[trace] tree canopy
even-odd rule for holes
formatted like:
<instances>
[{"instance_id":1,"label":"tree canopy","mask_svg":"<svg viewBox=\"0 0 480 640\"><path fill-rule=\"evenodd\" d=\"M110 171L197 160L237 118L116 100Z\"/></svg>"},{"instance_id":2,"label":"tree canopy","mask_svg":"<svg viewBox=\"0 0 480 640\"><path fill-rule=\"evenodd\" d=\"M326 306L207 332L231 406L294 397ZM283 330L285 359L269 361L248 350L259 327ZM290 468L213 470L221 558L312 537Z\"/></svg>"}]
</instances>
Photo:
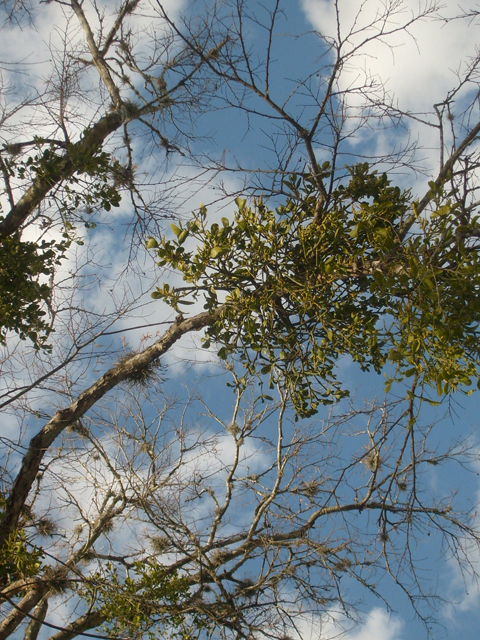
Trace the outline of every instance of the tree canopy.
<instances>
[{"instance_id":1,"label":"tree canopy","mask_svg":"<svg viewBox=\"0 0 480 640\"><path fill-rule=\"evenodd\" d=\"M420 387L433 386L440 396L477 379L479 360L478 249L479 217L463 211L454 191L446 193L432 182L430 196L435 208L424 216L409 193L392 186L386 174L371 173L367 163L348 168L347 182L333 190L321 211L317 211L318 191L311 177L292 179L287 184L291 192L285 204L273 211L261 199L249 206L245 200L237 199L238 210L232 223L226 218L209 225L205 206L182 228L172 224L175 240L163 239L158 252L160 266L168 265L180 271L186 286L158 288L153 297L165 299L177 312L199 296L205 300L204 308L213 313L224 298L221 315L206 330L205 346L218 343L221 359L240 353L250 373L270 374L270 386L279 381L289 389L296 408L302 417L314 414L319 402L329 403L347 393L337 384L335 365L339 357L347 354L365 370L381 371L390 362L396 368L388 374L387 389L393 381L414 375ZM199 243L195 251L187 251L183 246L189 235ZM325 178L329 177L329 163L324 164Z\"/></svg>"},{"instance_id":2,"label":"tree canopy","mask_svg":"<svg viewBox=\"0 0 480 640\"><path fill-rule=\"evenodd\" d=\"M450 76L445 71L413 101L398 78L398 97L373 68L386 50L394 60L399 42L426 47L429 29L461 30L463 43L471 39L480 13L474 8L446 8L433 1L414 7L408 0L306 2L297 7L281 0L163 3L157 0L9 2L1 3L0 72L0 319L2 431L0 435L0 639L69 640L76 637L283 640L333 636L332 626L362 620L363 612L409 604L429 634L441 598L464 597L455 575L470 585L477 575L480 534L477 515L478 436L454 417L460 400L475 408L480 352L478 169L478 51L471 51Z\"/></svg>"}]
</instances>

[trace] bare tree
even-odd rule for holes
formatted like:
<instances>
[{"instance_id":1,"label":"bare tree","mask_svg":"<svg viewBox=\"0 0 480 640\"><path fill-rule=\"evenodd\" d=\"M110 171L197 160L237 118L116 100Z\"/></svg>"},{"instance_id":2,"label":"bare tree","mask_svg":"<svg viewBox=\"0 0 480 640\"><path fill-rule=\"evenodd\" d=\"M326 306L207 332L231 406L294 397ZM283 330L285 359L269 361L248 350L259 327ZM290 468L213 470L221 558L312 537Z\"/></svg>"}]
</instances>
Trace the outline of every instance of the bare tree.
<instances>
[{"instance_id":1,"label":"bare tree","mask_svg":"<svg viewBox=\"0 0 480 640\"><path fill-rule=\"evenodd\" d=\"M262 404L249 387L237 391L231 416L219 417L195 394L172 402L162 396L156 384L142 391L145 380L131 378L107 404L98 403L94 414L71 423L58 446L48 448L22 520L26 531L48 539L48 564L40 574L3 582L2 598L12 607L1 625L2 637L8 637L23 621L27 637L37 621L45 623L46 603L52 608L59 599L66 624L51 637L74 637L103 624L108 636L139 637L150 630L174 627L185 633L199 632L282 637L313 614L320 615L341 607L350 613L350 605L342 589L341 576L350 577L374 593L381 572L387 572L406 590L415 608L422 612L421 601L429 596L414 571L418 556L415 540L434 527L463 562L468 555L460 541L478 542L465 517L455 512L448 500L436 503L424 495L423 468L453 460L465 464L472 453L465 442L443 451L433 451L428 444L430 429L405 429L415 403L375 404L306 424L295 424L287 396L280 391L278 402Z\"/></svg>"},{"instance_id":2,"label":"bare tree","mask_svg":"<svg viewBox=\"0 0 480 640\"><path fill-rule=\"evenodd\" d=\"M44 261L26 280L44 287L26 325L41 321L35 333L4 322L2 409L8 429L1 439L3 449L0 544L0 595L3 614L0 638L21 634L33 640L48 629L55 640L84 636L124 638L165 631L191 637L202 635L285 638L302 634L305 619L355 611L343 585L353 580L379 598L378 578L388 574L410 600L416 612L427 622L430 594L421 578L417 543L434 529L466 571L475 571L469 557L479 541L474 519L456 507L454 495L437 499L429 489L425 469L455 462L468 467L476 452L470 440L438 447L420 413L427 400L427 376L440 358L421 359L434 343L462 369L440 373L438 385L442 396L474 378L478 369L477 252L477 139L480 128L469 89L477 86L478 57L460 71L455 88L426 115L399 106L368 72L346 88L341 77L369 44L407 31L418 21L439 16L435 1L411 15L400 1L386 2L366 25L344 29L338 1L336 32L287 35L290 43L310 40L316 52L292 82L280 74L277 59L284 7L277 1L261 7L242 2L194 5L179 16L159 2L122 2L117 8L74 0L33 7L25 3L6 3L10 20L37 20L44 10L59 20L51 45L51 64L44 87L34 81L21 97L14 80L24 67L4 65L0 166L3 182L0 240L13 240L27 258L34 253ZM286 385L283 350L274 341L287 335L294 366L314 361L305 347L312 335L333 343L334 331L308 309L298 287L320 296L325 282L352 306L368 291L379 298L376 320L391 311L372 285L379 275L388 280L390 297L431 308L433 294L450 312L446 339L431 331L422 344L414 334L400 357L412 385L394 384L400 400L343 403L307 423L300 419L297 391L313 406L302 380ZM164 220L179 207L177 198L193 169L200 185L219 175L214 199L261 192L292 206L273 212L271 221L305 213L295 231L313 230L316 260L297 252L281 288L270 286L282 251L268 256L257 270L258 253L240 254L251 241L270 250L275 244L257 219L235 246L230 221L212 226L204 207L201 240L209 250L206 272L220 275L218 282L196 282L183 243L201 228L193 220L160 243ZM430 187L415 200L373 172L408 167L414 174L420 167L414 144L379 155L355 151L350 141L366 127L406 126L413 119L438 133L439 163ZM205 330L224 347L230 386L220 407L208 401L208 389L170 395L176 376L163 362L185 335ZM257 138L263 130L272 152L262 166L227 161L196 146L196 116L211 108L234 110ZM144 298L158 276L147 268L142 248L149 235L148 247L169 247L160 260L191 278L180 288L174 279L161 295L177 312L147 318L152 303ZM97 248L106 238L100 233L111 224L118 238L121 222L126 261L110 269L111 255L99 256ZM361 230L373 245L357 254L356 208L368 214L386 234ZM377 196L364 187L379 189L397 204L395 220L369 207ZM261 201L237 204L237 222L262 214L267 208ZM177 305L192 292L207 308L186 318ZM412 274L410 244L418 235L428 244ZM335 331L345 337L356 331L353 312L340 318ZM341 250L336 255L329 234L342 213ZM167 326L129 346L129 329L154 330ZM257 319L268 318L260 344L251 339ZM452 304L451 293L465 292L468 314ZM350 253L351 258L321 274L319 265ZM369 344L363 365L372 354L383 367L378 342ZM41 350L10 337L9 328L31 339ZM349 172L343 167L360 159L374 166ZM325 385L331 370L316 364L316 376ZM364 190L344 199L350 178ZM263 392L270 374L275 400ZM329 242L331 257L319 251L320 240ZM246 357L249 374L242 371L236 357ZM255 47L250 39L252 31L264 34ZM63 623L52 623L51 611L58 610ZM392 243L377 244L391 229ZM228 188L230 174L243 180ZM292 193L292 174L302 187ZM451 326L455 320L463 328L457 336ZM357 355L350 346L335 353ZM453 118L455 100L463 111Z\"/></svg>"}]
</instances>

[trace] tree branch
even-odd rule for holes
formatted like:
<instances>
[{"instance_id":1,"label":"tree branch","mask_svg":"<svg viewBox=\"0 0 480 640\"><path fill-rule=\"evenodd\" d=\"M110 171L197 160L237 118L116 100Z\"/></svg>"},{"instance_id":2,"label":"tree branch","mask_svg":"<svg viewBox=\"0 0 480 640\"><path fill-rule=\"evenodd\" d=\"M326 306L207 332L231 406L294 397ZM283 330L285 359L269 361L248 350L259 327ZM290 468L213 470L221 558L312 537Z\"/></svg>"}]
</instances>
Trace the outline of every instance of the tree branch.
<instances>
[{"instance_id":1,"label":"tree branch","mask_svg":"<svg viewBox=\"0 0 480 640\"><path fill-rule=\"evenodd\" d=\"M0 524L0 548L4 543L9 534L15 531L20 514L40 467L44 455L55 439L66 427L79 419L108 392L139 369L156 360L165 353L184 335L192 331L198 331L215 321L225 309L221 306L213 313L204 312L187 319L180 315L161 338L141 353L134 355L129 359L114 366L92 385L84 391L67 408L57 411L42 429L31 441L9 495Z\"/></svg>"}]
</instances>

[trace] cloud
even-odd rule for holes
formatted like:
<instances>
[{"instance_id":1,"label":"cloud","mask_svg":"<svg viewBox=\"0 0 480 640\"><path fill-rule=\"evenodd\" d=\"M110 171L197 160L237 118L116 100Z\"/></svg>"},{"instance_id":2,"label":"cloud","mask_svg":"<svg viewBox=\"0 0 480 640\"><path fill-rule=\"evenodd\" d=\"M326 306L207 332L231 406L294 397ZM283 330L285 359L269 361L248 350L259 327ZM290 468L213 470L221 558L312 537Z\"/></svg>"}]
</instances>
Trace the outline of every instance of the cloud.
<instances>
[{"instance_id":1,"label":"cloud","mask_svg":"<svg viewBox=\"0 0 480 640\"><path fill-rule=\"evenodd\" d=\"M297 627L301 633L303 640L354 640L404 640L404 622L399 616L389 614L384 608L376 607L360 617L358 622L354 625L337 611L331 611L326 619L320 620L319 616L314 616L310 622L305 620Z\"/></svg>"},{"instance_id":2,"label":"cloud","mask_svg":"<svg viewBox=\"0 0 480 640\"><path fill-rule=\"evenodd\" d=\"M419 3L415 0L405 0L398 2L382 2L370 0L360 3L356 0L341 0L338 4L339 8L338 21L334 3L329 0L303 0L302 5L307 18L320 33L330 38L341 38L345 43L342 50L343 54L358 51L349 60L347 68L343 71L340 83L346 89L361 72L366 72L381 79L390 91L394 92L400 103L405 108L430 110L434 102L442 99L455 80L455 72L469 56L475 55L475 39L465 37L466 21L458 20L447 22L438 19L437 14L428 15L412 23L413 18L419 14ZM452 17L460 11L456 6L450 9L445 17ZM467 10L473 8L475 3L470 1L463 8Z\"/></svg>"},{"instance_id":3,"label":"cloud","mask_svg":"<svg viewBox=\"0 0 480 640\"><path fill-rule=\"evenodd\" d=\"M361 625L359 629L355 629L349 632L346 636L347 640L402 640L404 637L402 632L404 626L403 622L399 617L389 615L384 609L378 608L374 608L370 613L363 617Z\"/></svg>"},{"instance_id":4,"label":"cloud","mask_svg":"<svg viewBox=\"0 0 480 640\"><path fill-rule=\"evenodd\" d=\"M450 570L449 577L449 591L447 595L449 602L443 611L445 618L451 623L456 623L459 614L469 612L477 613L480 603L480 589L477 576L480 575L480 549L477 543L463 538L460 542L459 548L464 550L463 554L459 553L461 564L453 554L448 557L447 564ZM477 508L469 525L477 532L480 531L480 514ZM480 445L477 445L476 463L471 467L478 477L480 473ZM480 505L480 478L478 478L476 491L473 498L474 504Z\"/></svg>"},{"instance_id":5,"label":"cloud","mask_svg":"<svg viewBox=\"0 0 480 640\"><path fill-rule=\"evenodd\" d=\"M456 3L448 3L442 9L441 17L437 12L426 15L417 21L412 20L429 5L412 0L387 1L369 0L360 3L356 0L302 0L302 7L309 22L329 42L343 40L341 53L348 58L338 81L337 89L347 93L346 98L349 108L345 131L353 132L371 99L391 105L403 113L415 114L425 122L407 120L408 129L389 129L384 132L362 125L349 140L355 151L362 145L361 153L384 154L391 155L393 146L399 147L405 144L417 143L422 152L416 159L428 171L433 173L438 162L439 135L434 125L439 124L433 105L442 102L450 90L457 86L472 57L476 56L476 41L469 33L470 22L465 19L446 21L440 18L451 18L459 14L460 10ZM451 105L454 116L459 116L464 109L466 100L473 100L477 88L467 83L456 96ZM467 12L475 7L474 0L469 0L461 6ZM365 82L366 90L349 92L355 87L361 87ZM446 145L451 144L446 126ZM368 88L369 81L375 85Z\"/></svg>"}]
</instances>

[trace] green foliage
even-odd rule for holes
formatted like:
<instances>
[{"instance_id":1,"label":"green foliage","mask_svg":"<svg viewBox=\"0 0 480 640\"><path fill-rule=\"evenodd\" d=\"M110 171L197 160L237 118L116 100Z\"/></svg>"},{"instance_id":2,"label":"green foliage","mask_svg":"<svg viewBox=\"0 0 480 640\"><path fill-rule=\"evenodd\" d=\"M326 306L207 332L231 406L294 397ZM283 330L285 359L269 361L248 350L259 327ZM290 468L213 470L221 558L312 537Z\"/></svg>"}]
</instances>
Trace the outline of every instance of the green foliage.
<instances>
[{"instance_id":1,"label":"green foliage","mask_svg":"<svg viewBox=\"0 0 480 640\"><path fill-rule=\"evenodd\" d=\"M381 371L387 363L394 364L395 372L387 383L415 375L422 384L433 385L441 395L471 382L477 376L480 354L478 323L480 319L480 267L476 239L480 234L479 216L471 216L467 221L460 215L451 195L437 189L435 212L419 219L409 233L402 231L406 218L416 209L409 193L392 186L386 175L372 173L366 163L349 168L350 181L334 190L321 220L315 220L316 194L313 180L290 179L290 195L285 205L272 212L261 199L250 204L238 198L234 223L225 218L208 226L206 209L202 206L185 228L172 225L175 240L162 239L158 251L159 263L181 271L185 287L160 287L151 296L163 299L176 310L202 296L205 309L212 312L225 300L225 312L206 330L205 347L215 341L222 359L238 353L250 371L269 376L271 386L280 379L291 391L299 416L314 414L319 402L328 403L347 394L336 378L336 363L339 357L348 354L365 370ZM187 251L183 245L189 236L198 244L195 251Z\"/></svg>"},{"instance_id":2,"label":"green foliage","mask_svg":"<svg viewBox=\"0 0 480 640\"><path fill-rule=\"evenodd\" d=\"M43 554L40 549L27 543L25 532L21 529L11 534L0 549L0 584L3 584L7 581L13 581L19 579L23 579L37 575L40 571ZM0 493L0 511L4 510L5 504L4 497Z\"/></svg>"},{"instance_id":3,"label":"green foliage","mask_svg":"<svg viewBox=\"0 0 480 640\"><path fill-rule=\"evenodd\" d=\"M135 562L134 566L125 577L121 578L116 566L109 562L104 565L105 575L101 578L96 574L80 591L81 596L90 603L94 602L107 620L106 627L110 635L123 637L127 634L129 638L146 636L150 638L165 637L166 630L171 631L173 635L182 637L185 626L185 614L181 613L181 604L189 592L190 587L188 579L150 559Z\"/></svg>"},{"instance_id":4,"label":"green foliage","mask_svg":"<svg viewBox=\"0 0 480 640\"><path fill-rule=\"evenodd\" d=\"M69 145L59 153L57 148L51 143L46 148L40 137L37 142L37 153L24 159L18 159L14 156L6 161L6 166L11 176L16 176L21 179L52 181L53 185L62 174L69 175L65 180L60 198L60 208L63 214L67 217L77 211L83 204L87 212L93 210L93 207L100 207L106 211L110 211L112 207L119 207L121 196L117 188L118 176L123 169L118 161L111 158L110 154L93 148L83 148L75 144Z\"/></svg>"},{"instance_id":5,"label":"green foliage","mask_svg":"<svg viewBox=\"0 0 480 640\"><path fill-rule=\"evenodd\" d=\"M97 207L109 211L120 204L121 198L118 188L125 180L125 168L109 154L93 147L89 148L76 144L70 144L60 148L52 143L48 144L40 137L35 139L36 153L25 158L19 157L14 145L6 145L12 157L4 159L4 165L10 177L36 182L40 181L55 184L64 177L63 186L57 190L55 197L66 221L83 206L87 215ZM83 220L87 226L96 226L88 220Z\"/></svg>"},{"instance_id":6,"label":"green foliage","mask_svg":"<svg viewBox=\"0 0 480 640\"><path fill-rule=\"evenodd\" d=\"M37 152L26 158L18 158L11 148L12 156L5 160L5 167L11 177L36 181L51 181L55 184L59 175L67 175L62 188L57 191L56 196L64 222L64 232L62 241L22 242L19 233L0 240L0 344L5 344L8 332L13 330L23 339L30 339L36 348L48 348L46 341L51 330L48 320L47 312L53 291L47 279L53 275L54 269L60 262L75 236L73 217L81 208L88 216L81 221L89 228L95 227L95 222L89 218L95 207L100 207L107 211L119 205L121 197L116 184L121 165L108 154L94 149L83 150L77 145L69 145L60 151L52 144L46 146L40 137L36 143ZM48 227L48 219L43 226Z\"/></svg>"},{"instance_id":7,"label":"green foliage","mask_svg":"<svg viewBox=\"0 0 480 640\"><path fill-rule=\"evenodd\" d=\"M34 576L38 574L41 566L41 561L43 554L39 548L30 546L27 542L24 531L18 531L9 536L0 551L0 584L6 579L11 581Z\"/></svg>"},{"instance_id":8,"label":"green foliage","mask_svg":"<svg viewBox=\"0 0 480 640\"><path fill-rule=\"evenodd\" d=\"M44 241L38 244L31 242L23 242L16 235L0 239L0 344L6 344L8 331L14 331L23 339L30 339L37 348L46 346L45 342L51 330L46 311L53 292L47 280L53 273L69 245L70 241L67 236L62 242Z\"/></svg>"}]
</instances>

